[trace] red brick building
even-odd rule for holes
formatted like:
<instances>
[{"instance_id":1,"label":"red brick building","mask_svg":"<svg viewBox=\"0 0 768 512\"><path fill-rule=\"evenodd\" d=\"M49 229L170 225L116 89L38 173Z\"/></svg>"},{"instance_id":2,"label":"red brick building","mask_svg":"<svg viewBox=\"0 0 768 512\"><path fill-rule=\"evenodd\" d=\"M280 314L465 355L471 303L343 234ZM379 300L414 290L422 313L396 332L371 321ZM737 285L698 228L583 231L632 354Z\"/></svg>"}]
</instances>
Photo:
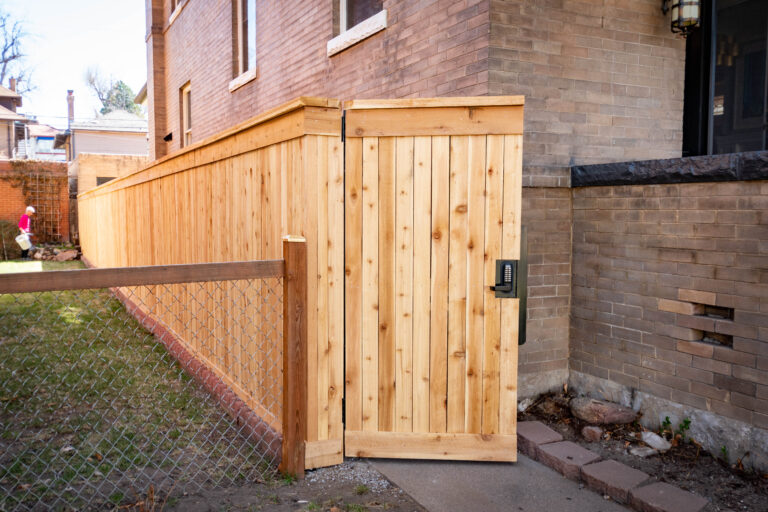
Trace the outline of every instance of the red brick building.
<instances>
[{"instance_id":1,"label":"red brick building","mask_svg":"<svg viewBox=\"0 0 768 512\"><path fill-rule=\"evenodd\" d=\"M765 181L768 175L762 163L745 179L735 159L674 160L666 166L685 167L689 182L705 166L708 180L735 179L726 200L709 204L706 197L718 193L715 185L655 185L671 181L625 181L634 187L592 187L613 183L582 180L583 189L571 189L572 168L607 163L765 150L765 64L768 9L758 0L734 3L703 0L700 7L700 27L686 39L671 32L669 14L663 14L659 0L392 0L325 1L147 0L148 101L150 116L150 158L157 158L217 133L294 97L305 95L349 99L525 94L523 222L529 227L528 342L520 349L520 395L527 396L559 387L568 380L616 400L631 402L636 391L662 400L660 407L681 405L739 420L768 438L768 270L768 235L765 228L768 186ZM731 308L721 320L698 321L707 306ZM732 344L714 348L703 333L717 333L717 324ZM688 301L685 289L710 293L706 301ZM744 252L744 259L730 261L728 252ZM731 179L709 171L733 169Z\"/></svg>"}]
</instances>

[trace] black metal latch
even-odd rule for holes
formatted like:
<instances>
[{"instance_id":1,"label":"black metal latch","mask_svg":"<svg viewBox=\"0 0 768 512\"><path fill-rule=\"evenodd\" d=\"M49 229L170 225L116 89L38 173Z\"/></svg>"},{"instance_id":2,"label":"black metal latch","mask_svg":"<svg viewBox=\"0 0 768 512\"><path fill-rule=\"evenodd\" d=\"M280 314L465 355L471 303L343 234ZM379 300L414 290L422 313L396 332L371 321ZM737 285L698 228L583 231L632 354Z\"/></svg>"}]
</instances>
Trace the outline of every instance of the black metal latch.
<instances>
[{"instance_id":1,"label":"black metal latch","mask_svg":"<svg viewBox=\"0 0 768 512\"><path fill-rule=\"evenodd\" d=\"M495 293L496 298L517 298L515 283L517 274L517 260L496 260L496 269L495 286L490 286Z\"/></svg>"},{"instance_id":2,"label":"black metal latch","mask_svg":"<svg viewBox=\"0 0 768 512\"><path fill-rule=\"evenodd\" d=\"M526 226L521 226L521 243L520 260L496 260L496 264L495 285L489 288L495 292L495 298L519 298L518 344L523 345L526 340L527 298L527 231Z\"/></svg>"}]
</instances>

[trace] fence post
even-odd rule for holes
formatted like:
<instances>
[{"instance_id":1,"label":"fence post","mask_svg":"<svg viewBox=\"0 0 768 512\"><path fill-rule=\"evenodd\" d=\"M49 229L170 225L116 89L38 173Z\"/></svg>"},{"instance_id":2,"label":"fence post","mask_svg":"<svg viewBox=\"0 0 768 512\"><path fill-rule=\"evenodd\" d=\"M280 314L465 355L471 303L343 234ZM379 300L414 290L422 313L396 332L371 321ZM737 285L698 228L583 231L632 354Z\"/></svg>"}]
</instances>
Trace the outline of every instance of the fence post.
<instances>
[{"instance_id":1,"label":"fence post","mask_svg":"<svg viewBox=\"0 0 768 512\"><path fill-rule=\"evenodd\" d=\"M283 306L283 429L282 460L279 469L284 473L293 474L300 478L304 477L305 461L305 443L307 436L307 395L308 389L307 374L308 370L307 339L308 328L307 321L307 265L306 242L304 238L294 237L286 237L283 241L283 252L285 263Z\"/></svg>"}]
</instances>

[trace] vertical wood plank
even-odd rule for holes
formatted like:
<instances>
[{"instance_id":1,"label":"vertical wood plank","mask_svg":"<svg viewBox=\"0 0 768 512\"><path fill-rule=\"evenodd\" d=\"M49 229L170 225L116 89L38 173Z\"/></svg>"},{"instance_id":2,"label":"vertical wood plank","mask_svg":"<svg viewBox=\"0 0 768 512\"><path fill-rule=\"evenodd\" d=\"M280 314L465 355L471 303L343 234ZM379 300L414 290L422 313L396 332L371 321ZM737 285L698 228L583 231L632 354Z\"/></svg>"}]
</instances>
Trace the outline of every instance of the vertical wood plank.
<instances>
[{"instance_id":1,"label":"vertical wood plank","mask_svg":"<svg viewBox=\"0 0 768 512\"><path fill-rule=\"evenodd\" d=\"M469 136L468 159L468 217L467 268L468 272L467 295L466 376L465 403L465 433L480 433L482 425L482 396L483 352L484 342L483 338L484 316L483 306L485 211L485 183L486 137L482 135Z\"/></svg>"},{"instance_id":2,"label":"vertical wood plank","mask_svg":"<svg viewBox=\"0 0 768 512\"><path fill-rule=\"evenodd\" d=\"M495 298L494 291L489 288L495 284L495 260L501 258L501 242L503 221L502 208L503 191L504 139L503 135L489 135L487 139L487 159L485 176L486 182L486 206L484 269L484 339L483 362L483 399L482 434L495 434L499 432L499 359L500 337L500 300Z\"/></svg>"},{"instance_id":3,"label":"vertical wood plank","mask_svg":"<svg viewBox=\"0 0 768 512\"><path fill-rule=\"evenodd\" d=\"M430 432L447 432L447 414L448 316L449 252L450 230L450 199L449 136L437 136L432 138L432 219L430 292L432 304L430 322Z\"/></svg>"},{"instance_id":4,"label":"vertical wood plank","mask_svg":"<svg viewBox=\"0 0 768 512\"><path fill-rule=\"evenodd\" d=\"M396 321L395 302L395 277L396 181L396 153L394 137L380 137L379 142L379 249L379 276L378 285L379 307L379 380L378 384L379 404L379 431L393 431L395 420L395 325Z\"/></svg>"},{"instance_id":5,"label":"vertical wood plank","mask_svg":"<svg viewBox=\"0 0 768 512\"><path fill-rule=\"evenodd\" d=\"M467 193L468 183L468 138L464 136L451 136L450 143L450 222L449 267L448 332L448 381L447 428L448 432L456 433L464 431L465 399L466 342L467 276L467 259L468 225L467 217L468 201Z\"/></svg>"},{"instance_id":6,"label":"vertical wood plank","mask_svg":"<svg viewBox=\"0 0 768 512\"><path fill-rule=\"evenodd\" d=\"M501 324L500 381L500 433L505 434L514 434L516 430L517 376L518 348L518 315L526 312L519 312L519 299L506 299L501 303ZM519 259L520 253L522 168L522 136L518 135L512 136L506 135L504 141L504 179L502 253L504 259Z\"/></svg>"},{"instance_id":7,"label":"vertical wood plank","mask_svg":"<svg viewBox=\"0 0 768 512\"><path fill-rule=\"evenodd\" d=\"M411 432L413 427L412 421L413 413L413 370L412 363L413 309L413 228L414 220L413 189L414 141L412 137L399 137L395 139L396 163L395 179L396 187L395 210L395 314L394 318L395 346L395 415L394 430L398 432Z\"/></svg>"},{"instance_id":8,"label":"vertical wood plank","mask_svg":"<svg viewBox=\"0 0 768 512\"><path fill-rule=\"evenodd\" d=\"M362 380L362 331L363 309L362 284L368 282L363 280L363 204L364 200L363 181L363 140L359 138L347 138L345 146L345 160L344 177L345 199L344 256L345 316L344 320L346 340L345 346L346 356L345 379L345 402L346 426L349 430L358 431L362 430L363 393Z\"/></svg>"},{"instance_id":9,"label":"vertical wood plank","mask_svg":"<svg viewBox=\"0 0 768 512\"><path fill-rule=\"evenodd\" d=\"M375 431L379 429L379 317L380 313L379 302L379 168L379 146L377 138L364 138L362 142L363 146L362 176L363 182L362 276L362 385L363 397L362 430Z\"/></svg>"},{"instance_id":10,"label":"vertical wood plank","mask_svg":"<svg viewBox=\"0 0 768 512\"><path fill-rule=\"evenodd\" d=\"M430 261L432 196L431 186L432 158L431 137L414 137L414 183L413 202L414 206L413 253L413 425L413 432L429 432L430 408L430 312L431 307L430 290Z\"/></svg>"},{"instance_id":11,"label":"vertical wood plank","mask_svg":"<svg viewBox=\"0 0 768 512\"><path fill-rule=\"evenodd\" d=\"M329 439L343 439L342 402L344 390L344 241L344 185L342 145L339 137L325 137L325 142L328 147L329 193L329 211L328 224L329 228L328 245L328 285L329 289L328 310L329 323L328 334L329 358L329 375L330 385L328 397L329 407Z\"/></svg>"},{"instance_id":12,"label":"vertical wood plank","mask_svg":"<svg viewBox=\"0 0 768 512\"><path fill-rule=\"evenodd\" d=\"M307 241L308 295L309 299L308 320L310 327L308 334L307 344L309 357L308 362L308 380L313 386L317 385L319 372L317 355L318 351L318 313L317 309L318 291L318 240L317 223L318 200L317 193L319 179L317 165L317 136L310 135L299 139L302 147L299 173L304 184L304 193L295 197L300 203L301 232ZM317 393L311 393L308 399L308 428L307 441L318 441L319 429L319 406Z\"/></svg>"},{"instance_id":13,"label":"vertical wood plank","mask_svg":"<svg viewBox=\"0 0 768 512\"><path fill-rule=\"evenodd\" d=\"M283 433L281 471L301 477L304 473L305 443L307 437L308 391L308 348L307 344L308 326L307 249L304 241L285 241L283 247L285 258L283 330Z\"/></svg>"},{"instance_id":14,"label":"vertical wood plank","mask_svg":"<svg viewBox=\"0 0 768 512\"><path fill-rule=\"evenodd\" d=\"M328 307L329 292L328 287L328 234L329 230L328 221L329 210L328 177L328 148L321 136L311 136L316 142L316 153L313 159L316 163L317 186L315 194L317 198L317 208L314 222L317 227L317 273L312 277L316 280L317 298L316 312L317 345L316 353L317 367L316 392L318 404L318 440L328 440L329 418L329 404L328 400L330 384L328 330L329 326Z\"/></svg>"}]
</instances>

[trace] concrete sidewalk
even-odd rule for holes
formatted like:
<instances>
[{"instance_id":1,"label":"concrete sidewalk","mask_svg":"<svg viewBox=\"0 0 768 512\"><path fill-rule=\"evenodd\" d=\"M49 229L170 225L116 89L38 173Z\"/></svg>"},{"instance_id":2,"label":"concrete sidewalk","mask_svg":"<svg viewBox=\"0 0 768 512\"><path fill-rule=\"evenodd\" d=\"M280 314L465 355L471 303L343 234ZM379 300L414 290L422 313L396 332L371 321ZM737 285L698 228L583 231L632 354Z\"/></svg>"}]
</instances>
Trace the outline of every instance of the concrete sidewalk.
<instances>
[{"instance_id":1,"label":"concrete sidewalk","mask_svg":"<svg viewBox=\"0 0 768 512\"><path fill-rule=\"evenodd\" d=\"M612 501L606 500L599 494L586 488L583 484L569 480L551 469L520 454L517 463L498 463L369 459L370 464L431 512L538 512L552 510L560 512L623 512L630 510Z\"/></svg>"}]
</instances>

